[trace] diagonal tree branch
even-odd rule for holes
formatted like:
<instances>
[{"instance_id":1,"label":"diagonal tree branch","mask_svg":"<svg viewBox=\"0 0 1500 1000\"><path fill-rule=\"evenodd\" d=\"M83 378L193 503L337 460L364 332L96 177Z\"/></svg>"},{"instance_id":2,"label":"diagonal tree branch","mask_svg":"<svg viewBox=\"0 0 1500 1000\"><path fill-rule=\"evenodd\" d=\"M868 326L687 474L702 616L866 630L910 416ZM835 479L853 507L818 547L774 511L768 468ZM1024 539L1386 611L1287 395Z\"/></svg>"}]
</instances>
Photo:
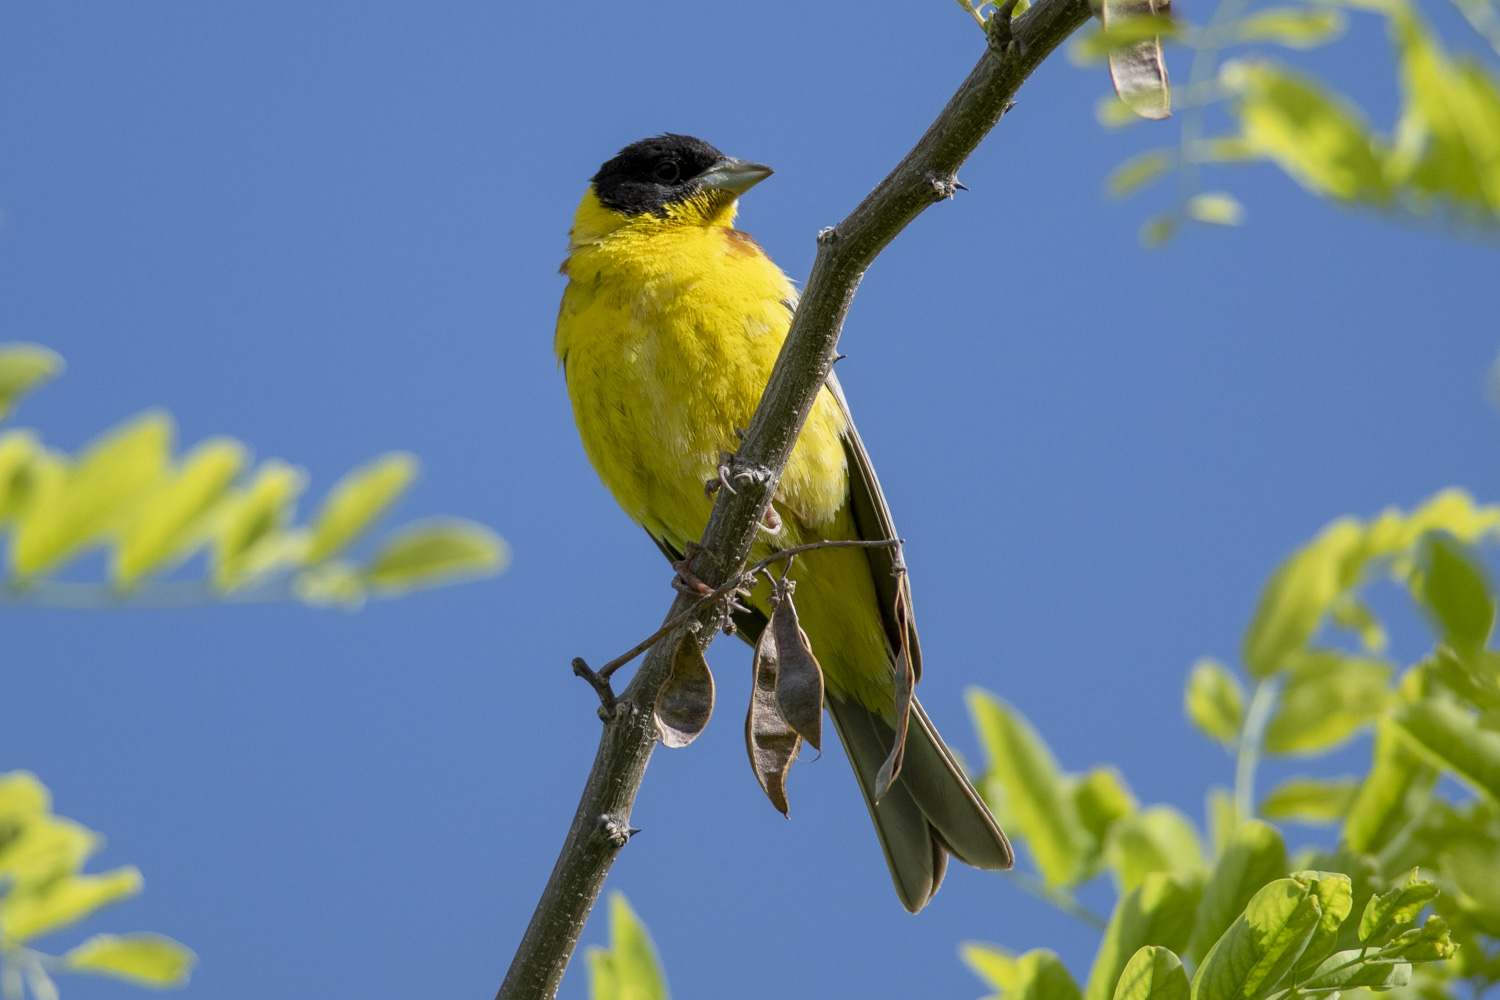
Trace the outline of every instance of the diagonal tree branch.
<instances>
[{"instance_id":1,"label":"diagonal tree branch","mask_svg":"<svg viewBox=\"0 0 1500 1000\"><path fill-rule=\"evenodd\" d=\"M878 253L927 207L954 194L957 170L1009 108L1016 90L1062 41L1090 17L1090 0L1042 0L1012 23L1013 0L990 19L986 52L927 131L895 169L838 225L819 234L817 256L786 341L731 470L738 492L720 491L692 570L713 587L740 575L801 428L835 361L837 340L859 281ZM612 862L634 831L629 827L631 808L658 738L652 715L656 697L670 670L671 655L683 630L694 630L704 646L715 636L722 617L717 607L701 607L650 649L632 681L610 710L600 709L605 725L597 755L563 848L496 1000L552 1000ZM685 616L698 601L693 595L679 594L665 618L668 622Z\"/></svg>"}]
</instances>

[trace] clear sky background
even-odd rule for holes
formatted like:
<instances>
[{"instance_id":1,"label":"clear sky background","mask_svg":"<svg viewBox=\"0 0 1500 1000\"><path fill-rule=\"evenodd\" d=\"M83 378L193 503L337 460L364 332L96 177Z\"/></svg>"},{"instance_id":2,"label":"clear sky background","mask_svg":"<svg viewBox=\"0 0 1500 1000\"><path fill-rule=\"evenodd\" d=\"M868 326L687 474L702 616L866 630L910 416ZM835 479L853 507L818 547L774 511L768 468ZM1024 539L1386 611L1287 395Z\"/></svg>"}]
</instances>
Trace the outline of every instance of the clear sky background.
<instances>
[{"instance_id":1,"label":"clear sky background","mask_svg":"<svg viewBox=\"0 0 1500 1000\"><path fill-rule=\"evenodd\" d=\"M744 201L741 222L794 278L806 277L818 228L838 221L915 140L981 52L979 31L949 0L863 3L9 3L0 16L0 338L42 341L67 356L69 373L23 406L19 419L68 449L154 403L171 407L187 444L224 431L309 470L312 502L351 465L391 447L416 451L426 473L399 513L468 515L498 528L516 552L505 577L343 612L274 605L131 613L0 609L0 769L30 768L55 790L58 810L109 835L96 867L138 863L148 889L80 930L159 930L192 945L202 961L184 998L492 996L551 867L597 744L595 701L568 661L609 659L654 629L670 599L669 569L598 483L580 448L550 346L569 219L589 175L624 143L664 130L689 132L778 171ZM1092 117L1105 75L1054 58L960 175L971 190L927 212L869 271L845 330L840 374L908 545L927 666L921 697L955 748L980 761L961 693L982 684L1027 713L1070 769L1115 762L1143 802L1168 801L1201 820L1203 791L1232 767L1182 719L1181 681L1199 654L1233 658L1261 582L1279 559L1334 516L1414 503L1449 484L1500 499L1500 419L1488 401L1487 373L1500 339L1495 250L1327 207L1266 166L1214 174L1250 208L1242 230L1194 230L1160 253L1137 248L1137 224L1171 199L1167 186L1120 205L1100 194L1107 169L1132 151L1177 140L1174 125L1105 133ZM1055 949L1083 976L1097 936L992 875L955 867L932 907L915 919L901 910L841 751L793 771L788 823L754 785L741 740L749 656L735 639L709 651L720 682L719 716L692 749L657 754L633 818L642 830L610 875L653 929L677 998L977 996L983 991L955 954L962 939ZM1366 18L1336 47L1309 55L1389 126L1397 93L1380 23ZM69 978L67 1000L140 995L123 984ZM580 962L562 995L587 996Z\"/></svg>"}]
</instances>

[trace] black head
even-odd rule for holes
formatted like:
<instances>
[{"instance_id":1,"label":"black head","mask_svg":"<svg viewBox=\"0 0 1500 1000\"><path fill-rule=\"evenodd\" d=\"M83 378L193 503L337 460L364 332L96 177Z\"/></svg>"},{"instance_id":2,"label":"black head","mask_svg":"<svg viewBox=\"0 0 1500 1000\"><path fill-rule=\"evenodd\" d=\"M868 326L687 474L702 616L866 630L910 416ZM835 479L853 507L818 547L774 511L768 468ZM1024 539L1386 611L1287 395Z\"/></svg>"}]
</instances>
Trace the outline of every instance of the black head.
<instances>
[{"instance_id":1,"label":"black head","mask_svg":"<svg viewBox=\"0 0 1500 1000\"><path fill-rule=\"evenodd\" d=\"M649 213L664 217L667 205L698 195L708 189L727 192L733 197L770 173L769 168L728 157L713 146L696 137L668 133L631 144L602 166L591 180L597 197L606 206L627 216Z\"/></svg>"}]
</instances>

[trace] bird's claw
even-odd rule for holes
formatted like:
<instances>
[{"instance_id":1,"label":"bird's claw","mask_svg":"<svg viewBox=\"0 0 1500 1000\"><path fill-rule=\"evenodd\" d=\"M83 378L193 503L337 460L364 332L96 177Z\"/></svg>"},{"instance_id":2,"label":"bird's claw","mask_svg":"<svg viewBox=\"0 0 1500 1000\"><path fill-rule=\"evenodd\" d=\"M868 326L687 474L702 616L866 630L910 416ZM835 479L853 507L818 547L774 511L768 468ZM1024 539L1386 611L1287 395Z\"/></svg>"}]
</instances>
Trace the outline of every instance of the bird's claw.
<instances>
[{"instance_id":1,"label":"bird's claw","mask_svg":"<svg viewBox=\"0 0 1500 1000\"><path fill-rule=\"evenodd\" d=\"M710 479L705 482L705 494L711 498L721 487L731 494L737 493L730 483L731 465L734 456L729 452L720 450L715 478Z\"/></svg>"},{"instance_id":2,"label":"bird's claw","mask_svg":"<svg viewBox=\"0 0 1500 1000\"><path fill-rule=\"evenodd\" d=\"M696 543L688 543L683 558L673 563L676 575L672 581L673 588L685 593L696 596L708 596L715 590L699 578L692 570L691 563L695 555L704 548Z\"/></svg>"}]
</instances>

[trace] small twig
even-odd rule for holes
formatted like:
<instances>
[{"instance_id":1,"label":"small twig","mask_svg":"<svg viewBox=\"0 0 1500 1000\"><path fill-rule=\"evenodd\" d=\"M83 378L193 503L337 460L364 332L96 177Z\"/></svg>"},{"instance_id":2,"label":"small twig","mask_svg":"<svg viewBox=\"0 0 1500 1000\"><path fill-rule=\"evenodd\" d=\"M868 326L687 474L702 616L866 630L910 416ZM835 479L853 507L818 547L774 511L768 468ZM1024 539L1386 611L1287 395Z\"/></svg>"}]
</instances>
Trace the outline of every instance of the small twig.
<instances>
[{"instance_id":1,"label":"small twig","mask_svg":"<svg viewBox=\"0 0 1500 1000\"><path fill-rule=\"evenodd\" d=\"M601 703L600 717L606 721L615 708L617 701L608 677L592 670L584 659L580 657L572 659L572 668L575 675L581 677L593 687L598 695Z\"/></svg>"},{"instance_id":2,"label":"small twig","mask_svg":"<svg viewBox=\"0 0 1500 1000\"><path fill-rule=\"evenodd\" d=\"M591 674L608 685L609 678L620 668L648 650L665 636L695 616L714 602L729 596L753 582L755 575L779 561L790 559L798 554L819 549L855 547L887 547L901 545L903 540L825 540L792 547L773 554L747 568L744 573L702 597L683 613L670 619L648 637ZM579 672L579 667L584 661L576 658L573 662L574 673L598 687L591 677Z\"/></svg>"},{"instance_id":3,"label":"small twig","mask_svg":"<svg viewBox=\"0 0 1500 1000\"><path fill-rule=\"evenodd\" d=\"M1103 932L1108 928L1108 921L1081 904L1068 892L1048 885L1040 879L1026 872L1013 869L1000 872L1002 876L1026 892L1084 923L1096 931Z\"/></svg>"}]
</instances>

